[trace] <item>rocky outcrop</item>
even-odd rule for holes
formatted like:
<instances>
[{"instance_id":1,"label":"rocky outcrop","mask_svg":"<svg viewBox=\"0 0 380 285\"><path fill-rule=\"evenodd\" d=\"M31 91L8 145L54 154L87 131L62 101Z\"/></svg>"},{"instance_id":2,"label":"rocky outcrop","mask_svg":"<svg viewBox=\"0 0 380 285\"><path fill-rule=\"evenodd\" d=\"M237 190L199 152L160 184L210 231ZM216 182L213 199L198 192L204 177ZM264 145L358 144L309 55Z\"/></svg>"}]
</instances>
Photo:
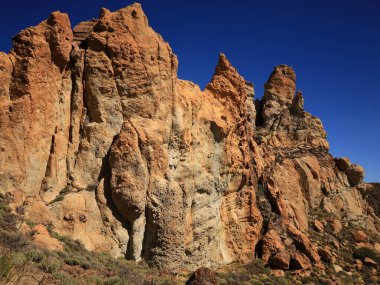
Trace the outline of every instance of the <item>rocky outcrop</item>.
<instances>
[{"instance_id":1,"label":"rocky outcrop","mask_svg":"<svg viewBox=\"0 0 380 285\"><path fill-rule=\"evenodd\" d=\"M371 206L372 208L375 212L377 216L380 216L380 183L371 183L367 184L361 185L362 187L360 188L361 192Z\"/></svg>"},{"instance_id":2,"label":"rocky outcrop","mask_svg":"<svg viewBox=\"0 0 380 285\"><path fill-rule=\"evenodd\" d=\"M277 65L266 84L263 99L254 101L253 84L245 80L232 65L224 54L220 54L211 82L202 91L195 83L177 79L178 62L169 45L149 25L141 6L136 3L114 13L102 8L99 18L81 23L72 29L67 15L56 12L39 25L25 30L13 39L13 48L9 55L0 54L0 172L0 191L14 197L13 208L23 206L25 217L43 224L50 224L55 231L79 240L90 250L102 251L135 260L143 259L164 271L178 272L182 269L192 270L204 266L215 268L235 261L248 262L256 257L262 258L276 270L311 269L311 263L321 267L319 252L327 259L326 251L320 250L308 238L311 211L321 209L336 218L362 222L370 231L378 232L376 214L368 216L369 205L364 196L363 169L344 159L334 159L330 154L325 132L321 121L304 110L304 99L301 91L296 91L296 74L290 66ZM313 225L323 231L319 221Z\"/></svg>"}]
</instances>

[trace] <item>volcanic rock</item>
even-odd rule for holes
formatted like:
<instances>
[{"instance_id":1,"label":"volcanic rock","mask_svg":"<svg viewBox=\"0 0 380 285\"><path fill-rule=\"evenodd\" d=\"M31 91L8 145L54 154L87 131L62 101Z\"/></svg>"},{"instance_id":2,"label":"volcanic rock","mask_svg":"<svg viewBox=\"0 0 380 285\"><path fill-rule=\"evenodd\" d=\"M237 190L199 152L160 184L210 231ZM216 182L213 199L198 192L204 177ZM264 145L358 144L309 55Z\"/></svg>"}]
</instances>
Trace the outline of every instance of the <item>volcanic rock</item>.
<instances>
[{"instance_id":1,"label":"volcanic rock","mask_svg":"<svg viewBox=\"0 0 380 285\"><path fill-rule=\"evenodd\" d=\"M187 285L217 285L217 281L216 277L215 272L211 270L208 268L203 268L203 267L196 270L186 284Z\"/></svg>"},{"instance_id":2,"label":"volcanic rock","mask_svg":"<svg viewBox=\"0 0 380 285\"><path fill-rule=\"evenodd\" d=\"M318 253L323 261L330 263L334 263L334 258L329 247L323 247L325 248L320 248L318 249Z\"/></svg>"},{"instance_id":3,"label":"volcanic rock","mask_svg":"<svg viewBox=\"0 0 380 285\"><path fill-rule=\"evenodd\" d=\"M365 257L363 261L364 264L368 266L375 267L376 269L377 265L377 262L372 259L368 257Z\"/></svg>"},{"instance_id":4,"label":"volcanic rock","mask_svg":"<svg viewBox=\"0 0 380 285\"><path fill-rule=\"evenodd\" d=\"M310 269L312 266L310 261L306 255L297 252L292 256L290 264L290 268L295 270L300 269Z\"/></svg>"},{"instance_id":5,"label":"volcanic rock","mask_svg":"<svg viewBox=\"0 0 380 285\"><path fill-rule=\"evenodd\" d=\"M318 220L316 220L313 222L313 226L316 231L322 233L324 232L324 227L322 223Z\"/></svg>"},{"instance_id":6,"label":"volcanic rock","mask_svg":"<svg viewBox=\"0 0 380 285\"><path fill-rule=\"evenodd\" d=\"M351 186L355 186L359 184L363 181L364 175L364 171L363 167L359 166L355 164L353 164L349 166L345 171L346 174L349 182Z\"/></svg>"},{"instance_id":7,"label":"volcanic rock","mask_svg":"<svg viewBox=\"0 0 380 285\"><path fill-rule=\"evenodd\" d=\"M291 258L289 254L286 252L281 251L283 252L278 252L270 258L270 261L269 261L272 268L281 269L281 270L285 270L289 268L290 258Z\"/></svg>"},{"instance_id":8,"label":"volcanic rock","mask_svg":"<svg viewBox=\"0 0 380 285\"><path fill-rule=\"evenodd\" d=\"M45 226L41 224L35 226L32 230L35 232L33 236L33 242L37 245L45 249L62 251L63 247L62 243L55 238L52 237Z\"/></svg>"},{"instance_id":9,"label":"volcanic rock","mask_svg":"<svg viewBox=\"0 0 380 285\"><path fill-rule=\"evenodd\" d=\"M233 262L250 262L257 256L282 268L310 269L311 263L320 264L320 258L309 234L310 213L320 210L336 218L331 224L336 235L342 230L341 218L351 221L362 219L364 228L378 233L378 191L370 191L370 184L363 183L364 170L345 159L334 159L331 155L322 122L303 109L308 95L296 90L296 74L292 67L285 65L276 66L266 84L263 98L254 101L254 85L242 77L224 54L220 54L213 77L204 90L192 82L177 79L178 60L167 42L152 29L140 4L136 3L117 11L101 10L98 19L82 22L72 30L68 15L56 11L37 26L26 29L13 38L13 47L9 54L0 54L0 192L14 198L11 207L23 210L24 218L42 224L51 224L54 231L82 242L87 249L109 253L113 256L145 261L161 270L173 273L202 267L217 268Z\"/></svg>"},{"instance_id":10,"label":"volcanic rock","mask_svg":"<svg viewBox=\"0 0 380 285\"><path fill-rule=\"evenodd\" d=\"M352 234L354 239L357 243L366 242L368 238L367 234L361 230L354 230Z\"/></svg>"},{"instance_id":11,"label":"volcanic rock","mask_svg":"<svg viewBox=\"0 0 380 285\"><path fill-rule=\"evenodd\" d=\"M335 158L335 162L339 170L344 172L350 167L351 163L349 159L350 158L345 157L343 158Z\"/></svg>"}]
</instances>

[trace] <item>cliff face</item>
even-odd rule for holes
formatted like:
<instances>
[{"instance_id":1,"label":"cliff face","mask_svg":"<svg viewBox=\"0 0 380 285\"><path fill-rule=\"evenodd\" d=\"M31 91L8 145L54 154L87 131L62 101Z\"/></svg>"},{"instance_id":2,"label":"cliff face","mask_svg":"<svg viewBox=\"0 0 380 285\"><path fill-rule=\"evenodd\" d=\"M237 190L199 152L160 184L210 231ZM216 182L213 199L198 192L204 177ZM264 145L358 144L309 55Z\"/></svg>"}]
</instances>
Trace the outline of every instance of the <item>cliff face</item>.
<instances>
[{"instance_id":1,"label":"cliff face","mask_svg":"<svg viewBox=\"0 0 380 285\"><path fill-rule=\"evenodd\" d=\"M24 30L13 39L13 48L9 54L0 53L0 191L12 196L14 208L22 206L25 218L46 224L51 224L55 231L82 241L88 249L102 251L136 260L144 259L163 270L195 269L201 266L217 267L235 261L247 262L258 256L281 269L305 269L310 262L320 265L319 249L308 239L311 212L321 209L343 223L353 221L378 234L378 217L361 193L370 187L362 182L363 170L346 159L335 159L329 154L325 131L320 120L304 111L302 92L296 90L296 76L292 67L281 65L276 67L266 84L263 99L254 101L253 85L241 76L222 53L212 79L203 92L196 84L177 78L178 61L168 44L150 27L139 3L112 13L105 9L101 10L99 19L81 23L72 30L67 14L56 12L38 26Z\"/></svg>"}]
</instances>

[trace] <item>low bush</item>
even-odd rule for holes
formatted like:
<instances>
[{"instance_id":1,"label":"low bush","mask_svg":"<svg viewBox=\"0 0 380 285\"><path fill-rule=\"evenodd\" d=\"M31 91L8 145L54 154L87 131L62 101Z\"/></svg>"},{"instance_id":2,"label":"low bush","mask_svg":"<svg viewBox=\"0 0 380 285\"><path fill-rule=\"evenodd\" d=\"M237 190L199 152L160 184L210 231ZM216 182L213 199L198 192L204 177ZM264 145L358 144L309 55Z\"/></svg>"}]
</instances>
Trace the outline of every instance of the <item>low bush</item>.
<instances>
[{"instance_id":1,"label":"low bush","mask_svg":"<svg viewBox=\"0 0 380 285\"><path fill-rule=\"evenodd\" d=\"M372 248L365 247L361 247L353 250L353 257L357 259L364 260L366 256L367 257L373 260L379 264L380 262L380 255L375 252Z\"/></svg>"},{"instance_id":2,"label":"low bush","mask_svg":"<svg viewBox=\"0 0 380 285\"><path fill-rule=\"evenodd\" d=\"M43 271L46 273L48 273L52 274L56 272L60 269L61 265L60 261L56 258L52 257L49 257L47 258L41 262L40 263L38 267Z\"/></svg>"}]
</instances>

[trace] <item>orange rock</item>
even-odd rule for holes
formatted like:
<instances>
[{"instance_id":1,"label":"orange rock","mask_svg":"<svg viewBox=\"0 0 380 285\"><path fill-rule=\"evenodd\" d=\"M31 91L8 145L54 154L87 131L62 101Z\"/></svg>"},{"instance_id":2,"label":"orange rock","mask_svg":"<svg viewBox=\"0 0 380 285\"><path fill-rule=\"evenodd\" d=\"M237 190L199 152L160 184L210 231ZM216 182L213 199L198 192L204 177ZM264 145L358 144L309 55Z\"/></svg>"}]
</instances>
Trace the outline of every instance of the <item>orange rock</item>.
<instances>
[{"instance_id":1,"label":"orange rock","mask_svg":"<svg viewBox=\"0 0 380 285\"><path fill-rule=\"evenodd\" d=\"M40 224L39 224L35 226L34 225L33 229L37 234L46 235L46 236L50 236L50 234L46 227L44 225Z\"/></svg>"},{"instance_id":2,"label":"orange rock","mask_svg":"<svg viewBox=\"0 0 380 285\"><path fill-rule=\"evenodd\" d=\"M35 234L37 235L33 236L33 242L37 245L45 249L59 251L63 251L63 246L61 242L56 239L46 235L40 234Z\"/></svg>"},{"instance_id":3,"label":"orange rock","mask_svg":"<svg viewBox=\"0 0 380 285\"><path fill-rule=\"evenodd\" d=\"M313 224L314 228L317 232L322 233L324 232L324 227L322 223L318 220L314 220Z\"/></svg>"},{"instance_id":4,"label":"orange rock","mask_svg":"<svg viewBox=\"0 0 380 285\"><path fill-rule=\"evenodd\" d=\"M344 157L342 158L335 158L334 160L339 170L344 172L350 167L351 163L349 159L350 158Z\"/></svg>"},{"instance_id":5,"label":"orange rock","mask_svg":"<svg viewBox=\"0 0 380 285\"><path fill-rule=\"evenodd\" d=\"M313 263L319 264L320 262L320 258L317 252L316 248L311 242L307 236L292 226L291 225L288 229L288 230L292 236L295 242L296 248L310 258Z\"/></svg>"},{"instance_id":6,"label":"orange rock","mask_svg":"<svg viewBox=\"0 0 380 285\"><path fill-rule=\"evenodd\" d=\"M269 263L271 267L272 268L276 269L285 270L289 269L290 258L291 258L289 254L288 253L284 251L280 251L275 254L269 259Z\"/></svg>"},{"instance_id":7,"label":"orange rock","mask_svg":"<svg viewBox=\"0 0 380 285\"><path fill-rule=\"evenodd\" d=\"M333 256L329 247L326 246L323 248L318 249L318 253L323 261L327 262L328 263L334 263L335 261L335 257Z\"/></svg>"},{"instance_id":8,"label":"orange rock","mask_svg":"<svg viewBox=\"0 0 380 285\"><path fill-rule=\"evenodd\" d=\"M358 243L363 243L367 241L368 237L366 233L361 230L356 230L352 233L354 240Z\"/></svg>"},{"instance_id":9,"label":"orange rock","mask_svg":"<svg viewBox=\"0 0 380 285\"><path fill-rule=\"evenodd\" d=\"M311 268L312 266L308 257L301 253L297 252L292 256L290 264L290 269L294 270L301 269L306 270Z\"/></svg>"},{"instance_id":10,"label":"orange rock","mask_svg":"<svg viewBox=\"0 0 380 285\"><path fill-rule=\"evenodd\" d=\"M208 268L198 268L193 274L186 284L189 285L217 285L217 281L216 277L215 272L211 270Z\"/></svg>"},{"instance_id":11,"label":"orange rock","mask_svg":"<svg viewBox=\"0 0 380 285\"><path fill-rule=\"evenodd\" d=\"M361 270L363 266L363 262L359 259L355 259L355 269L360 270Z\"/></svg>"},{"instance_id":12,"label":"orange rock","mask_svg":"<svg viewBox=\"0 0 380 285\"><path fill-rule=\"evenodd\" d=\"M365 257L363 261L364 264L368 266L375 267L376 269L377 265L377 262L372 259L368 257Z\"/></svg>"},{"instance_id":13,"label":"orange rock","mask_svg":"<svg viewBox=\"0 0 380 285\"><path fill-rule=\"evenodd\" d=\"M339 250L340 246L340 244L337 240L333 240L333 242L334 248Z\"/></svg>"},{"instance_id":14,"label":"orange rock","mask_svg":"<svg viewBox=\"0 0 380 285\"><path fill-rule=\"evenodd\" d=\"M333 219L333 220L329 222L333 233L336 235L338 235L341 231L343 227L341 222L339 220L335 219Z\"/></svg>"},{"instance_id":15,"label":"orange rock","mask_svg":"<svg viewBox=\"0 0 380 285\"><path fill-rule=\"evenodd\" d=\"M51 250L55 250L62 251L63 247L62 243L55 238L51 237L50 233L49 232L45 226L41 224L34 226L33 230L37 233L33 235L33 242L37 245L43 248L45 248Z\"/></svg>"},{"instance_id":16,"label":"orange rock","mask_svg":"<svg viewBox=\"0 0 380 285\"><path fill-rule=\"evenodd\" d=\"M278 269L271 269L271 273L273 276L280 277L284 277L285 275L285 274L284 270Z\"/></svg>"},{"instance_id":17,"label":"orange rock","mask_svg":"<svg viewBox=\"0 0 380 285\"><path fill-rule=\"evenodd\" d=\"M269 258L277 252L285 250L285 248L278 234L275 230L269 230L263 238L262 243L262 254L261 258L266 262L268 262Z\"/></svg>"},{"instance_id":18,"label":"orange rock","mask_svg":"<svg viewBox=\"0 0 380 285\"><path fill-rule=\"evenodd\" d=\"M364 175L364 168L355 164L351 164L350 167L345 170L348 180L351 186L355 186L359 184L363 181Z\"/></svg>"}]
</instances>

